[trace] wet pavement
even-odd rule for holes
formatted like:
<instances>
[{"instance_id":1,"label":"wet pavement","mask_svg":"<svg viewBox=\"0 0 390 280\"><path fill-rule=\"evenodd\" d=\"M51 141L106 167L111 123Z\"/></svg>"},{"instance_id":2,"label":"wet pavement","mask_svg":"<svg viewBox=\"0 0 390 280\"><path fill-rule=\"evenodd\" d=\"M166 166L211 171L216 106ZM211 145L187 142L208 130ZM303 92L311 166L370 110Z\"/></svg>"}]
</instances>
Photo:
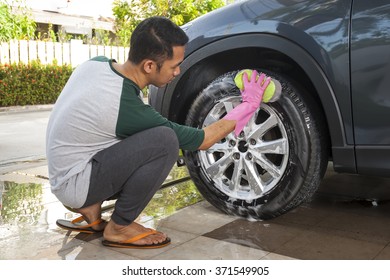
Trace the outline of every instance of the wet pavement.
<instances>
[{"instance_id":1,"label":"wet pavement","mask_svg":"<svg viewBox=\"0 0 390 280\"><path fill-rule=\"evenodd\" d=\"M335 173L331 164L319 189L311 201L280 217L265 221L250 221L222 213L202 198L191 181L186 181L178 185L174 185L159 191L137 221L148 227L152 227L167 233L172 240L172 244L160 249L146 250L123 249L106 247L101 244L102 234L71 233L59 228L54 224L57 219L72 219L79 216L63 206L50 191L44 149L43 133L51 107L44 107L39 110L35 107L30 110L0 111L0 152L0 260L293 260L390 260L390 178L384 178ZM188 176L186 167L173 169L166 182ZM110 210L104 213L104 218L110 219Z\"/></svg>"},{"instance_id":2,"label":"wet pavement","mask_svg":"<svg viewBox=\"0 0 390 280\"><path fill-rule=\"evenodd\" d=\"M172 238L172 244L164 248L152 250L136 250L104 247L101 243L102 235L68 232L57 227L54 222L60 218L71 219L78 216L67 209L51 194L47 176L47 168L44 161L37 161L28 168L0 174L0 190L2 205L0 225L0 259L5 260L207 260L288 260L292 259L311 260L390 260L390 179L333 173L331 164L319 190L311 201L280 217L265 221L250 221L221 213L201 197L191 181L172 186L158 192L137 221L142 224L167 233ZM173 169L167 181L187 176L187 171L185 167ZM109 219L110 210L103 215Z\"/></svg>"}]
</instances>

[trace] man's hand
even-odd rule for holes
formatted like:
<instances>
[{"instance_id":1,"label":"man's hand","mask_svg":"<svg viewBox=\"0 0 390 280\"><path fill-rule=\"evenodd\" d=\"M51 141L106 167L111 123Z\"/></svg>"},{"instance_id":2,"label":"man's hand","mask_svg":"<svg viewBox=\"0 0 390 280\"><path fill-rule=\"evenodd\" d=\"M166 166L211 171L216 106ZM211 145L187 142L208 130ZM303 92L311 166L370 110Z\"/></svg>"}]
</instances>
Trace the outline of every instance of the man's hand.
<instances>
[{"instance_id":1,"label":"man's hand","mask_svg":"<svg viewBox=\"0 0 390 280\"><path fill-rule=\"evenodd\" d=\"M223 119L228 120L236 120L235 133L236 137L238 136L253 115L256 110L260 107L262 98L265 90L272 79L264 74L261 74L257 80L258 73L254 70L251 77L251 81L248 78L247 72L243 74L243 80L244 88L242 92L242 103L237 106L226 115Z\"/></svg>"},{"instance_id":2,"label":"man's hand","mask_svg":"<svg viewBox=\"0 0 390 280\"><path fill-rule=\"evenodd\" d=\"M256 70L254 70L252 74L252 78L250 81L246 72L244 72L243 77L243 81L244 87L241 93L242 95L243 102L248 102L255 106L257 108L256 109L260 106L264 92L266 89L271 80L271 78L262 73L258 78L258 74Z\"/></svg>"}]
</instances>

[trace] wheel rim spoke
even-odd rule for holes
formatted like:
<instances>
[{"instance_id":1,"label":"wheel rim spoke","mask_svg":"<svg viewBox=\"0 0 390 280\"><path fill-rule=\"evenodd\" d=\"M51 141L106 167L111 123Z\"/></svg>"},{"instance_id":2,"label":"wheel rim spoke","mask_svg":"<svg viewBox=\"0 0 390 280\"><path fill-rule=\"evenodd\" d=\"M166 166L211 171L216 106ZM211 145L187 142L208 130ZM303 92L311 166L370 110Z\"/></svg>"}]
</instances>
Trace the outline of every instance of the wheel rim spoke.
<instances>
[{"instance_id":1,"label":"wheel rim spoke","mask_svg":"<svg viewBox=\"0 0 390 280\"><path fill-rule=\"evenodd\" d=\"M230 190L234 191L238 191L240 188L240 183L242 176L243 165L243 161L241 158L235 161L234 162L234 167L232 177L230 181L229 188Z\"/></svg>"},{"instance_id":2,"label":"wheel rim spoke","mask_svg":"<svg viewBox=\"0 0 390 280\"><path fill-rule=\"evenodd\" d=\"M232 102L223 102L224 106L226 110L226 113L229 113L234 107Z\"/></svg>"},{"instance_id":3,"label":"wheel rim spoke","mask_svg":"<svg viewBox=\"0 0 390 280\"><path fill-rule=\"evenodd\" d=\"M288 144L288 143L286 139L277 139L277 140L262 142L253 146L253 150L257 152L257 153L270 154L280 154L284 155L287 154Z\"/></svg>"},{"instance_id":4,"label":"wheel rim spoke","mask_svg":"<svg viewBox=\"0 0 390 280\"><path fill-rule=\"evenodd\" d=\"M248 160L246 161L245 162L245 169L247 180L252 189L256 195L259 195L264 192L264 189L263 184L257 171L253 162Z\"/></svg>"},{"instance_id":5,"label":"wheel rim spoke","mask_svg":"<svg viewBox=\"0 0 390 280\"><path fill-rule=\"evenodd\" d=\"M248 138L253 138L257 139L261 138L264 134L272 128L278 125L278 121L275 115L270 115L270 116L266 121L262 123L257 126L253 126L252 124L251 128L252 128L248 135Z\"/></svg>"},{"instance_id":6,"label":"wheel rim spoke","mask_svg":"<svg viewBox=\"0 0 390 280\"><path fill-rule=\"evenodd\" d=\"M217 143L215 144L207 150L208 153L212 153L219 152L225 153L225 154L230 152L230 150L225 143Z\"/></svg>"},{"instance_id":7,"label":"wheel rim spoke","mask_svg":"<svg viewBox=\"0 0 390 280\"><path fill-rule=\"evenodd\" d=\"M228 167L233 161L230 155L226 155L211 165L207 168L206 167L206 171L210 176L210 177L214 179L218 179L223 175L225 171Z\"/></svg>"},{"instance_id":8,"label":"wheel rim spoke","mask_svg":"<svg viewBox=\"0 0 390 280\"><path fill-rule=\"evenodd\" d=\"M256 163L258 164L265 170L274 178L277 178L281 176L281 174L280 169L276 166L270 161L261 154L254 152L254 156L256 159Z\"/></svg>"}]
</instances>

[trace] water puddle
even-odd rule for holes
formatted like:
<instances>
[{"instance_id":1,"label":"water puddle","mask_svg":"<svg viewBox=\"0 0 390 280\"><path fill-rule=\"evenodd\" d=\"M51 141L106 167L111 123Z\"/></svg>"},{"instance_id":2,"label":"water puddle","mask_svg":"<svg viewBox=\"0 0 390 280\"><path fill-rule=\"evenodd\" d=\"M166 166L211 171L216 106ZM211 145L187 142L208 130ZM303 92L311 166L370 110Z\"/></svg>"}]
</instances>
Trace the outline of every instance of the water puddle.
<instances>
[{"instance_id":1,"label":"water puddle","mask_svg":"<svg viewBox=\"0 0 390 280\"><path fill-rule=\"evenodd\" d=\"M20 259L45 258L45 256L39 256L39 252L50 250L49 248L55 244L63 242L64 236L64 232L57 227L55 223L56 219L72 219L80 215L63 206L50 191L50 186L47 180L41 178L38 182L34 179L30 180L25 174L22 180L8 181L0 181L0 246L1 250L0 259ZM160 220L173 214L179 210L203 200L202 197L191 180L185 178L189 178L186 167L179 167L175 166L164 184L168 183L169 186L158 191L136 221L148 227L157 228ZM108 219L112 213L114 201L110 201L103 204L106 209L103 214L103 218ZM182 183L169 185L169 183L177 180L182 179ZM17 176L23 176L21 173ZM33 183L24 181L33 181Z\"/></svg>"},{"instance_id":2,"label":"water puddle","mask_svg":"<svg viewBox=\"0 0 390 280\"><path fill-rule=\"evenodd\" d=\"M39 218L43 209L43 189L41 184L31 183L23 183L19 184L14 182L2 182L0 185L0 206L1 214L0 218L1 224L16 223L33 225Z\"/></svg>"},{"instance_id":3,"label":"water puddle","mask_svg":"<svg viewBox=\"0 0 390 280\"><path fill-rule=\"evenodd\" d=\"M147 227L157 228L159 221L175 213L180 210L203 200L203 198L191 180L187 179L189 177L188 170L184 167L175 167L171 171L163 186L167 185L169 186L159 190L138 218L137 222L142 224ZM174 182L179 180L183 181L177 184L173 184ZM106 213L110 214L110 209ZM109 202L105 207L109 206Z\"/></svg>"}]
</instances>

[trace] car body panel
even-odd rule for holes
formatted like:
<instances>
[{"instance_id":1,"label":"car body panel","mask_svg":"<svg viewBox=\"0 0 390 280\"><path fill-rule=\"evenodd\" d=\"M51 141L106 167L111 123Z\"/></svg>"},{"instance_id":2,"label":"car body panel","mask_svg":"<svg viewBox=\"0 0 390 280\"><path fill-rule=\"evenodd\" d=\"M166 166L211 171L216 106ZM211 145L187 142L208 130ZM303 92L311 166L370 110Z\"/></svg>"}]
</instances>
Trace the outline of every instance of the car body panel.
<instances>
[{"instance_id":1,"label":"car body panel","mask_svg":"<svg viewBox=\"0 0 390 280\"><path fill-rule=\"evenodd\" d=\"M356 148L357 167L359 173L368 173L372 174L389 172L390 168L390 85L390 4L388 0L376 0L372 1L358 0L354 0L351 39L351 79L352 91L354 128Z\"/></svg>"},{"instance_id":2,"label":"car body panel","mask_svg":"<svg viewBox=\"0 0 390 280\"><path fill-rule=\"evenodd\" d=\"M310 54L325 74L333 90L339 93L336 97L342 115L345 128L346 143L353 144L352 114L351 107L349 65L349 32L351 1L328 1L269 1L253 0L249 1L239 2L235 5L219 10L215 14L211 13L202 18L195 20L187 30L190 40L187 51L188 55L195 50L221 38L250 33L263 34L274 34L289 41L293 42ZM218 15L223 12L223 16Z\"/></svg>"},{"instance_id":3,"label":"car body panel","mask_svg":"<svg viewBox=\"0 0 390 280\"><path fill-rule=\"evenodd\" d=\"M218 65L212 65L212 69L206 75L199 71L195 75L190 73L195 69L194 65L202 64L211 56L229 50L247 47L256 47L274 49L286 55L301 67L314 86L325 112L331 138L334 167L336 171L374 174L375 170L361 167L358 172L357 166L363 166L355 161L355 137L359 138L357 144L371 145L372 141L365 137L366 131L373 128L364 117L354 115L359 125L357 132L354 127L352 110L361 111L367 95L358 94L352 98L350 69L356 78L374 65L350 65L350 57L359 56L359 52L365 49L358 41L362 34L357 30L362 24L357 20L351 19L352 4L357 5L353 13L362 18L372 16L382 22L388 20L389 14L385 0L368 1L360 0L294 0L250 0L235 3L199 18L183 27L190 39L186 52L186 57L181 67L181 75L163 89L151 89L150 104L164 115L176 121L178 108L185 107L185 92L179 92L182 81L195 78L211 81L227 69L218 69ZM390 130L389 108L384 108L382 112L378 111L377 118L386 111L387 120L378 120L377 134L371 137L380 137L381 129ZM381 5L387 8L387 16L374 17L373 13L379 11L370 9L370 5ZM382 145L376 149L370 146L370 152L383 150L387 140L377 140L376 144ZM367 152L359 154L359 149L357 155L359 160L367 161ZM352 29L353 47L350 54L351 22L356 28ZM371 102L373 108L383 104ZM352 79L352 85L356 86L359 81ZM384 90L379 96L388 98ZM371 83L368 87L381 87ZM378 23L372 23L371 28L375 28ZM385 26L389 32L388 22L384 22ZM387 43L381 42L384 47L388 46L388 39ZM362 87L362 91L367 91L367 87ZM194 88L198 89L194 80ZM368 9L366 13L361 10Z\"/></svg>"}]
</instances>

